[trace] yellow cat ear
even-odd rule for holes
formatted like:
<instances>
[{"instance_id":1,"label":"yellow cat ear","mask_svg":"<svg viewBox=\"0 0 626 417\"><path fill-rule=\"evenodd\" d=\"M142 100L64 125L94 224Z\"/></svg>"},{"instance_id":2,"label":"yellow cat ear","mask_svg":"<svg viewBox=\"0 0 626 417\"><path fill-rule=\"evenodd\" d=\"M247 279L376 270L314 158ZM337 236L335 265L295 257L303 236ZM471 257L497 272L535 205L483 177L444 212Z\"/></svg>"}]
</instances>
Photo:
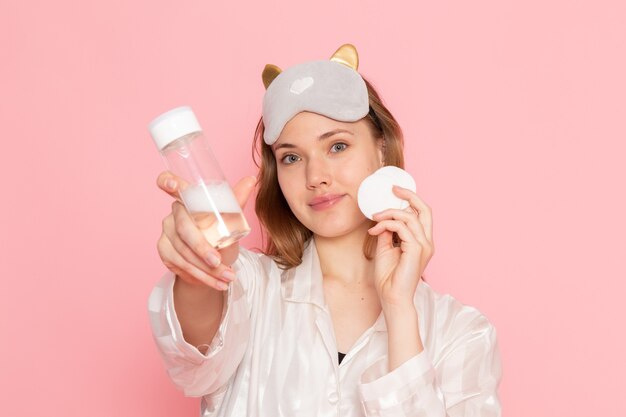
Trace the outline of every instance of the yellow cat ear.
<instances>
[{"instance_id":1,"label":"yellow cat ear","mask_svg":"<svg viewBox=\"0 0 626 417\"><path fill-rule=\"evenodd\" d=\"M282 71L278 66L271 64L267 64L264 69L262 74L262 78L265 89L267 89L271 83Z\"/></svg>"},{"instance_id":2,"label":"yellow cat ear","mask_svg":"<svg viewBox=\"0 0 626 417\"><path fill-rule=\"evenodd\" d=\"M345 44L340 47L337 50L331 57L330 60L343 64L357 71L358 69L358 54L356 49L354 45L350 44Z\"/></svg>"}]
</instances>

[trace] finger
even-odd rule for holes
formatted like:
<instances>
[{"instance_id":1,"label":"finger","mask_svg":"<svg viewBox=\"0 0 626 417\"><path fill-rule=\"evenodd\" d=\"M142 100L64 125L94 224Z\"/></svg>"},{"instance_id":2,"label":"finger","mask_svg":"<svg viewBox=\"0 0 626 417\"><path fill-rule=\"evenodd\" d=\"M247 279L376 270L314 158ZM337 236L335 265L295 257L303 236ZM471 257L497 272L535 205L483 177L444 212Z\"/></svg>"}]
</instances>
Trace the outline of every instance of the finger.
<instances>
[{"instance_id":1,"label":"finger","mask_svg":"<svg viewBox=\"0 0 626 417\"><path fill-rule=\"evenodd\" d=\"M393 241L393 232L384 231L377 235L376 254L380 253L390 249L395 249Z\"/></svg>"},{"instance_id":2,"label":"finger","mask_svg":"<svg viewBox=\"0 0 626 417\"><path fill-rule=\"evenodd\" d=\"M210 267L200 258L186 245L179 239L175 237L170 238L167 234L165 240L167 240L175 253L175 255L167 254L163 257L170 258L174 257L177 261L176 266L185 269L185 267L193 266L205 274L210 275L227 283L232 281L235 279L235 275L232 269L228 265L222 264L216 267Z\"/></svg>"},{"instance_id":3,"label":"finger","mask_svg":"<svg viewBox=\"0 0 626 417\"><path fill-rule=\"evenodd\" d=\"M368 230L369 233L373 235L378 235L386 230L388 231L395 232L402 241L401 246L403 251L410 248L414 248L418 250L422 250L422 245L418 242L405 223L397 220L384 220Z\"/></svg>"},{"instance_id":4,"label":"finger","mask_svg":"<svg viewBox=\"0 0 626 417\"><path fill-rule=\"evenodd\" d=\"M187 264L191 265L205 273L218 278L223 281L228 282L232 281L234 278L233 274L226 271L233 272L226 264L219 264L218 266L214 267L207 265L206 261L201 258L196 254L180 239L175 236L172 238L168 236L167 238L178 256Z\"/></svg>"},{"instance_id":5,"label":"finger","mask_svg":"<svg viewBox=\"0 0 626 417\"><path fill-rule=\"evenodd\" d=\"M178 251L190 262L192 262L199 266L201 262L213 268L221 264L221 255L207 240L204 235L197 226L181 202L173 202L171 224L164 224L164 230L166 229L168 236L175 246Z\"/></svg>"},{"instance_id":6,"label":"finger","mask_svg":"<svg viewBox=\"0 0 626 417\"><path fill-rule=\"evenodd\" d=\"M208 273L188 262L177 252L168 239L159 239L159 254L167 254L161 258L163 262L172 272L189 282L198 281L217 290L223 291L228 289L228 281L224 281L213 275Z\"/></svg>"},{"instance_id":7,"label":"finger","mask_svg":"<svg viewBox=\"0 0 626 417\"><path fill-rule=\"evenodd\" d=\"M431 244L434 244L433 239L433 221L431 208L414 192L408 189L394 185L393 190L396 195L401 198L407 200L412 207L417 210L419 220L422 224L426 237Z\"/></svg>"},{"instance_id":8,"label":"finger","mask_svg":"<svg viewBox=\"0 0 626 417\"><path fill-rule=\"evenodd\" d=\"M248 176L243 178L233 187L233 191L242 210L246 205L248 200L257 184L257 178L253 176Z\"/></svg>"},{"instance_id":9,"label":"finger","mask_svg":"<svg viewBox=\"0 0 626 417\"><path fill-rule=\"evenodd\" d=\"M409 208L410 211L397 209L388 209L374 215L373 218L375 221L390 220L398 220L404 222L415 237L423 246L431 246L430 242L427 240L423 226L419 220L415 211Z\"/></svg>"},{"instance_id":10,"label":"finger","mask_svg":"<svg viewBox=\"0 0 626 417\"><path fill-rule=\"evenodd\" d=\"M171 196L177 200L182 202L179 194L179 190L185 188L188 184L185 180L181 178L176 176L169 171L162 171L157 178L157 186Z\"/></svg>"}]
</instances>

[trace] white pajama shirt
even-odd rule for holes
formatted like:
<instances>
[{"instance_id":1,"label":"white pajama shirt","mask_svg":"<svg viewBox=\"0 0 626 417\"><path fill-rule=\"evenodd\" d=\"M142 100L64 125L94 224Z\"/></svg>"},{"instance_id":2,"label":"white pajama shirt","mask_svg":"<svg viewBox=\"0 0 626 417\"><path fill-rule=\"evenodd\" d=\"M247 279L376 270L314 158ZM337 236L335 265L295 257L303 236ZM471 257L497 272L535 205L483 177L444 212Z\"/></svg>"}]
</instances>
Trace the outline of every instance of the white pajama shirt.
<instances>
[{"instance_id":1,"label":"white pajama shirt","mask_svg":"<svg viewBox=\"0 0 626 417\"><path fill-rule=\"evenodd\" d=\"M237 277L224 293L225 301L219 328L205 355L184 340L174 306L173 292L174 274L168 270L153 289L147 302L153 336L171 380L186 396L201 397L200 417L247 416L272 417L283 416L349 417L374 416L472 416L493 417L502 415L497 391L501 376L501 364L495 328L479 310L462 304L451 296L437 293L421 279L414 297L424 350L389 373L386 325L382 311L375 323L363 333L339 364L331 314L324 300L323 279L314 240L310 239L305 248L301 265L284 271L268 256L240 248L240 255L232 267Z\"/></svg>"}]
</instances>

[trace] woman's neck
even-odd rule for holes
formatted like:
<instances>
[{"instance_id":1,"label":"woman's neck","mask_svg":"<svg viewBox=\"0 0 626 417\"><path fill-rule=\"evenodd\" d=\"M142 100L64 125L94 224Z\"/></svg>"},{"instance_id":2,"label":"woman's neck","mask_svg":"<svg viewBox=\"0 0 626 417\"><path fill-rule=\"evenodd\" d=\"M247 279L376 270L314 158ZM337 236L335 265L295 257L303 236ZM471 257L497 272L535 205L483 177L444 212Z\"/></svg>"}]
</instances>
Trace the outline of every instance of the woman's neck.
<instances>
[{"instance_id":1,"label":"woman's neck","mask_svg":"<svg viewBox=\"0 0 626 417\"><path fill-rule=\"evenodd\" d=\"M369 225L366 221L363 226L349 234L343 236L330 238L314 235L315 243L320 263L322 273L325 279L329 277L342 282L347 285L360 284L367 284L372 281L373 271L373 262L367 259L363 252L363 246Z\"/></svg>"}]
</instances>

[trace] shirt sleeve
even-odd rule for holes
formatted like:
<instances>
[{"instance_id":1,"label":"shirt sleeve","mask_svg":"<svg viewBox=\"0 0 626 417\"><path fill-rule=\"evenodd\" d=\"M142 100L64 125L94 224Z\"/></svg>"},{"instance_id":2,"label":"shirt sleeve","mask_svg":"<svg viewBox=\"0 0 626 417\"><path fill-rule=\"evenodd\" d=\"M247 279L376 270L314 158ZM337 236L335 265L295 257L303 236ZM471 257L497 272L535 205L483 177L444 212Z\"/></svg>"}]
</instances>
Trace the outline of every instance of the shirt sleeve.
<instances>
[{"instance_id":1,"label":"shirt sleeve","mask_svg":"<svg viewBox=\"0 0 626 417\"><path fill-rule=\"evenodd\" d=\"M483 316L446 345L441 358L434 367L431 362L429 352L425 349L392 371L388 372L388 357L384 356L366 369L361 378L359 390L364 411L368 417L379 416L427 416L431 417L444 416L501 417L501 409L497 391L501 376L501 363L495 328Z\"/></svg>"},{"instance_id":2,"label":"shirt sleeve","mask_svg":"<svg viewBox=\"0 0 626 417\"><path fill-rule=\"evenodd\" d=\"M239 257L232 266L237 278L229 285L229 289L223 292L225 301L218 330L204 354L184 339L181 326L175 312L173 290L175 274L168 270L153 288L148 300L148 310L153 337L170 378L177 388L183 391L185 396L198 397L214 393L227 384L241 361L247 348L250 332L250 317L253 294L259 267L258 254L249 251L241 247Z\"/></svg>"}]
</instances>

